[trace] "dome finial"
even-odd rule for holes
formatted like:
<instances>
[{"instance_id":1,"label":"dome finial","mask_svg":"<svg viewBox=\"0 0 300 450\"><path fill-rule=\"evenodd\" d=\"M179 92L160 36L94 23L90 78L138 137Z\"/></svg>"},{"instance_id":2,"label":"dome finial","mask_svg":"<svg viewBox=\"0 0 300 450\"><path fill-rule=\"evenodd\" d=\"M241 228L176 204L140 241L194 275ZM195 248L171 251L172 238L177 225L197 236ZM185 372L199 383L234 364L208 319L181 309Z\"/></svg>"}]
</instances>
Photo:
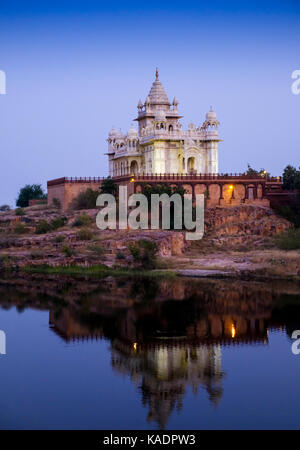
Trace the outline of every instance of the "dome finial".
<instances>
[{"instance_id":1,"label":"dome finial","mask_svg":"<svg viewBox=\"0 0 300 450\"><path fill-rule=\"evenodd\" d=\"M159 77L159 72L157 67L156 69L156 81L158 81Z\"/></svg>"}]
</instances>

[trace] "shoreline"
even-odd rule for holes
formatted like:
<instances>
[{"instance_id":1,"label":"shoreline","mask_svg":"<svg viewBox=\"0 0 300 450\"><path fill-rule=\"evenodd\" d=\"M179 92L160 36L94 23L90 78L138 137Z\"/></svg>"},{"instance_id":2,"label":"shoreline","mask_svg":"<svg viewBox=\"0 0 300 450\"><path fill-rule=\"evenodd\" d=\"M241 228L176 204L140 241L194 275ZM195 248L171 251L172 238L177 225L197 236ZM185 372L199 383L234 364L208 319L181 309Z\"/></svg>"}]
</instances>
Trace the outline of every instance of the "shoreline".
<instances>
[{"instance_id":1,"label":"shoreline","mask_svg":"<svg viewBox=\"0 0 300 450\"><path fill-rule=\"evenodd\" d=\"M172 278L176 277L210 279L222 279L246 281L255 281L270 282L275 280L282 281L291 281L300 282L300 275L288 273L280 274L271 272L267 273L270 268L266 266L258 269L228 270L221 268L208 269L204 268L187 267L180 269L171 268L146 270L144 269L135 269L120 267L110 267L99 265L82 266L78 265L59 265L55 266L47 265L35 265L31 266L26 266L4 269L0 269L0 276L15 274L16 275L25 273L28 274L43 274L47 275L51 274L55 275L86 276L101 278L106 278L110 276L118 278L135 278L139 277L152 278Z\"/></svg>"}]
</instances>

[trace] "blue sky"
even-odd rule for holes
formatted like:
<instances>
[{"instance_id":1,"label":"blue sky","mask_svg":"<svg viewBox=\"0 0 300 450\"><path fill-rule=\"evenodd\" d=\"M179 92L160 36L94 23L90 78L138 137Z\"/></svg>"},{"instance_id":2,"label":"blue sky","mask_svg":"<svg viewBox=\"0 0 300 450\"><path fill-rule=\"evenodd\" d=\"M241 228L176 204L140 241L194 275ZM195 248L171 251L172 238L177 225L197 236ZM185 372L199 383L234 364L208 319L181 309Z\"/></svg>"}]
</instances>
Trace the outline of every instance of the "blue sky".
<instances>
[{"instance_id":1,"label":"blue sky","mask_svg":"<svg viewBox=\"0 0 300 450\"><path fill-rule=\"evenodd\" d=\"M0 69L7 73L7 95L0 95L0 154L1 158L0 203L14 204L19 189L26 183L42 183L45 188L47 179L63 176L107 176L106 137L112 125L126 131L136 116L138 99L144 101L154 79L156 65L160 72L160 78L170 99L176 94L185 127L190 121L201 124L211 104L214 108L221 123L220 129L219 164L220 172L239 172L245 170L248 162L257 169L263 167L277 176L288 163L299 166L300 128L299 124L300 96L291 94L292 72L300 68L299 47L300 4L296 1L237 2L233 1L195 2L129 2L56 1L46 2L0 0Z\"/></svg>"}]
</instances>

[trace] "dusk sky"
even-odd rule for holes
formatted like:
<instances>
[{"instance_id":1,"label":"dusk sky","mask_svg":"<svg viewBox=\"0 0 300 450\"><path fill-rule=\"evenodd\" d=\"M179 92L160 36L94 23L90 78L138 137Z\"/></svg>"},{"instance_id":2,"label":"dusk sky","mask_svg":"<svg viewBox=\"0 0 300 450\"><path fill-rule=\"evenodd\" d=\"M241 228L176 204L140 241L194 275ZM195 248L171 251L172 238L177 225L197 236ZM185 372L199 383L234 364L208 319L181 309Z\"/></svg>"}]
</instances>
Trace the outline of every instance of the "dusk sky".
<instances>
[{"instance_id":1,"label":"dusk sky","mask_svg":"<svg viewBox=\"0 0 300 450\"><path fill-rule=\"evenodd\" d=\"M7 80L6 95L0 95L0 143L1 159L0 204L7 203L13 206L19 189L27 183L41 183L45 189L47 180L64 176L106 176L108 172L106 138L112 126L127 131L137 114L137 105L139 98L144 102L155 76L155 68L159 67L160 79L171 101L176 94L184 128L191 122L201 125L211 104L220 122L219 172L241 172L246 170L248 162L257 170L263 167L274 175L280 175L287 164L300 166L300 95L292 95L292 72L300 68L300 1L232 1L196 2L159 1L146 2L56 1L22 1L0 0L0 70L5 71Z\"/></svg>"}]
</instances>

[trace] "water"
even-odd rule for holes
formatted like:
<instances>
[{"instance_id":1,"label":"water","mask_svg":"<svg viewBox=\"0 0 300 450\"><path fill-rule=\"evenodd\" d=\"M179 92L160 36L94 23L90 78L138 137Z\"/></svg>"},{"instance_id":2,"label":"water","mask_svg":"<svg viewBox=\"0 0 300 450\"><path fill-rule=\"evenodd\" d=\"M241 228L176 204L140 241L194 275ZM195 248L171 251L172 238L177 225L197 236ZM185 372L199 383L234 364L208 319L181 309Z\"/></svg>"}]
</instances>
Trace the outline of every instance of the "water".
<instances>
[{"instance_id":1,"label":"water","mask_svg":"<svg viewBox=\"0 0 300 450\"><path fill-rule=\"evenodd\" d=\"M300 286L295 284L272 284L186 279L154 280L96 279L47 276L0 280L0 329L6 333L6 355L0 355L0 429L300 429L300 390L299 385L300 355L294 355L291 350L293 330L300 329Z\"/></svg>"}]
</instances>

